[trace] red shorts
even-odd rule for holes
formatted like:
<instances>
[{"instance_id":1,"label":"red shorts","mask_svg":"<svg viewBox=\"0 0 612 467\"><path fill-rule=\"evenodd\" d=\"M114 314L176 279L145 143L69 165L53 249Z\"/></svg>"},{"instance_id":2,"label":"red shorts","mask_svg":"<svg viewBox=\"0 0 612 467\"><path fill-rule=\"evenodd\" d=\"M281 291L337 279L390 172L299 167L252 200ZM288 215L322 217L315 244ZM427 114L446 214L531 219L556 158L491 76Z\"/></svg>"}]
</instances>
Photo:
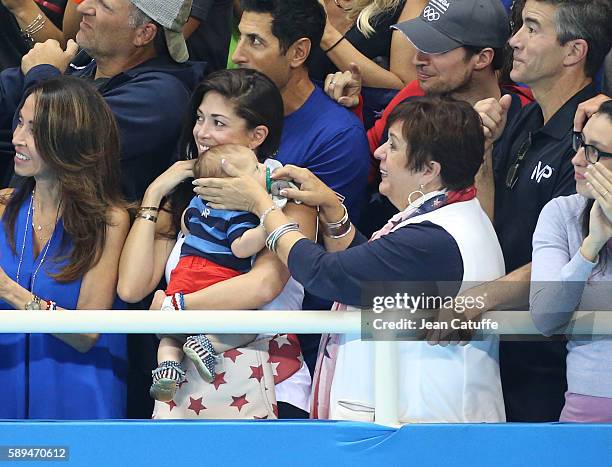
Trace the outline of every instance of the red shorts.
<instances>
[{"instance_id":1,"label":"red shorts","mask_svg":"<svg viewBox=\"0 0 612 467\"><path fill-rule=\"evenodd\" d=\"M196 256L185 256L180 259L176 267L171 273L169 284L165 292L167 296L180 292L186 294L196 292L214 284L237 276L241 274L241 272L225 267L219 265L207 259Z\"/></svg>"}]
</instances>

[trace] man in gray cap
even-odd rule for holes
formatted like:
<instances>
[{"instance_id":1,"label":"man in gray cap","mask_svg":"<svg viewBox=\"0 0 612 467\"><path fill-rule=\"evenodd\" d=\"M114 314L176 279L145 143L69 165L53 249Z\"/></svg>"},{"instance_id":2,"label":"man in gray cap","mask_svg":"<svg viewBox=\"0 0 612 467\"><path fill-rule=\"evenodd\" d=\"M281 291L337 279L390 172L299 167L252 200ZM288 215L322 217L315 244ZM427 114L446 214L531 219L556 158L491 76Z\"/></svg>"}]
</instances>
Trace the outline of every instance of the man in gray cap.
<instances>
[{"instance_id":1,"label":"man in gray cap","mask_svg":"<svg viewBox=\"0 0 612 467\"><path fill-rule=\"evenodd\" d=\"M86 52L89 56L85 66L79 67L69 64L78 49L71 40L65 52L57 42L52 40L37 45L23 58L21 69L6 70L2 75L3 88L12 107L18 104L26 84L64 73L92 79L110 106L117 120L121 135L122 154L121 163L123 193L129 200L140 198L151 181L168 167L180 134L182 119L191 91L204 75L204 64L185 63L188 58L187 48L182 33L182 28L189 16L192 0L105 0L104 4L95 0L84 0L77 8L83 16L76 38L81 51L78 60Z\"/></svg>"},{"instance_id":2,"label":"man in gray cap","mask_svg":"<svg viewBox=\"0 0 612 467\"><path fill-rule=\"evenodd\" d=\"M381 117L367 132L371 153L387 140L387 119L395 107L405 100L426 94L449 94L455 98L474 104L478 101L489 97L500 99L502 95L509 93L511 97L510 115L518 113L523 105L530 101L529 94L521 95L519 88L509 86L500 88L496 73L503 65L503 48L510 34L508 18L500 0L431 0L418 18L392 26L402 32L417 50L412 62L417 68L417 78L402 89L384 110ZM355 67L353 71L341 72L328 76L325 83L326 92L344 106L351 107L358 104L361 85L359 70ZM367 234L379 229L396 210L385 199L377 196L377 183L372 183L373 200L363 217L365 221L359 226L361 231ZM378 179L378 161L371 158L371 180Z\"/></svg>"},{"instance_id":3,"label":"man in gray cap","mask_svg":"<svg viewBox=\"0 0 612 467\"><path fill-rule=\"evenodd\" d=\"M503 47L508 38L509 32L508 20L503 6L499 0L431 0L418 18L401 23L392 27L403 32L415 46L418 50L431 54L440 54L464 46L470 46L481 47L485 44L490 47L495 48Z\"/></svg>"}]
</instances>

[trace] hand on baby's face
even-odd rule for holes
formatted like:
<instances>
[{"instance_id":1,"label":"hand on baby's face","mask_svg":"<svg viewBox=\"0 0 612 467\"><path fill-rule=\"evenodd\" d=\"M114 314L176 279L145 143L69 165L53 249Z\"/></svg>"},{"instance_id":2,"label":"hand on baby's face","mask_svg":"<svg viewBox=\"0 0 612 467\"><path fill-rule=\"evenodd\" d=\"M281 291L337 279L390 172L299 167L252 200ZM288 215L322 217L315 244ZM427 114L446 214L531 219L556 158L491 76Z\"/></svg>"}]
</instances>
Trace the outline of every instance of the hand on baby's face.
<instances>
[{"instance_id":1,"label":"hand on baby's face","mask_svg":"<svg viewBox=\"0 0 612 467\"><path fill-rule=\"evenodd\" d=\"M254 175L258 182L261 186L267 189L267 175L266 177L267 167L262 163L257 163L256 167L255 168L255 173Z\"/></svg>"},{"instance_id":2,"label":"hand on baby's face","mask_svg":"<svg viewBox=\"0 0 612 467\"><path fill-rule=\"evenodd\" d=\"M254 173L258 163L255 153L250 149L243 146L232 144L225 144L212 147L207 151L199 156L199 158L194 168L194 174L196 179L201 178L224 178L228 175L223 168L223 159L232 164L238 171L251 174Z\"/></svg>"}]
</instances>

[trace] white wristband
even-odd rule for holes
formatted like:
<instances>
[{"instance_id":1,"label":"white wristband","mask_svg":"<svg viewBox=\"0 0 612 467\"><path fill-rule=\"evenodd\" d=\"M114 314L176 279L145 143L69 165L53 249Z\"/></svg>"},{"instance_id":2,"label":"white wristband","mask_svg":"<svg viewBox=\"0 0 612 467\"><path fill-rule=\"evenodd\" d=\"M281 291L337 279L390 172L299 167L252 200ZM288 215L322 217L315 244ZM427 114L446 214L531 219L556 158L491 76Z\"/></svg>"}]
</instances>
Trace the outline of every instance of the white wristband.
<instances>
[{"instance_id":1,"label":"white wristband","mask_svg":"<svg viewBox=\"0 0 612 467\"><path fill-rule=\"evenodd\" d=\"M168 296L166 296L163 301L160 310L165 311L175 311L175 308L172 302L172 295Z\"/></svg>"}]
</instances>

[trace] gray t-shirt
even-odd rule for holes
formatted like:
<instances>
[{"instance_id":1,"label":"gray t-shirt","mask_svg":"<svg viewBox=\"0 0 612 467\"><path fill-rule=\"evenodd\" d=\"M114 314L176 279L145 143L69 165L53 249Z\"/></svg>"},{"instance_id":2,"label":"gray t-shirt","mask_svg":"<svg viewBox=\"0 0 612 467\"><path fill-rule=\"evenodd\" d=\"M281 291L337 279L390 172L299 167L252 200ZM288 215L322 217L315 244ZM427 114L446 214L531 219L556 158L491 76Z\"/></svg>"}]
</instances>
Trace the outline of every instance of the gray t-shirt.
<instances>
[{"instance_id":1,"label":"gray t-shirt","mask_svg":"<svg viewBox=\"0 0 612 467\"><path fill-rule=\"evenodd\" d=\"M580 194L552 199L542 210L533 238L533 254L530 299L530 309L536 327L545 335L568 331L567 326L575 310L600 311L612 311L612 240L607 243L605 250L600 253L598 263L590 262L582 256L580 249L583 239L581 228L581 216L587 202ZM580 340L571 337L568 342L567 372L568 390L573 393L601 397L612 397L612 336L580 336Z\"/></svg>"}]
</instances>

